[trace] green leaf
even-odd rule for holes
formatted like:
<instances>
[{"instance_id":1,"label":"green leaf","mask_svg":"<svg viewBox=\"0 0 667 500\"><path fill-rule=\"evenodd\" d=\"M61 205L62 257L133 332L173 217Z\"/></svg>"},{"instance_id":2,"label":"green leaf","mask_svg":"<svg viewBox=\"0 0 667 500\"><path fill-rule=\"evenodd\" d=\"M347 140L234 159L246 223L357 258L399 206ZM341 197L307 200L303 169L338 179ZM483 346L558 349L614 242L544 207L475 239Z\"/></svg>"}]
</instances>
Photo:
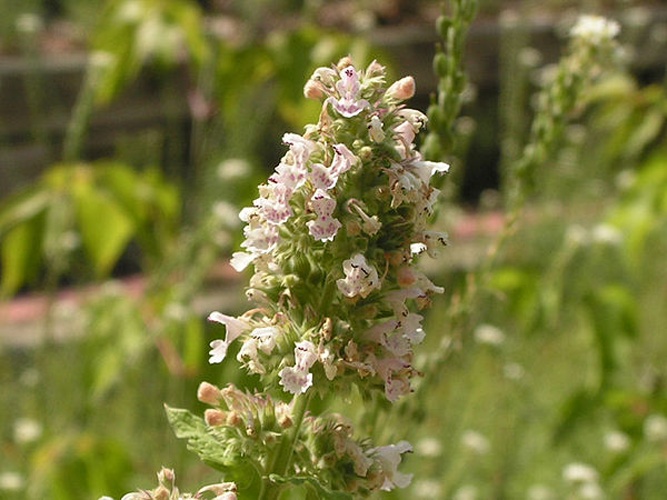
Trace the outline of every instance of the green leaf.
<instances>
[{"instance_id":1,"label":"green leaf","mask_svg":"<svg viewBox=\"0 0 667 500\"><path fill-rule=\"evenodd\" d=\"M178 438L187 440L189 450L195 452L205 464L224 473L225 480L234 481L244 494L244 498L256 498L260 490L262 480L259 472L260 468L245 451L235 430L228 436L224 435L224 430L217 432L207 426L202 418L194 415L187 410L172 408L165 404L165 408L169 422Z\"/></svg>"},{"instance_id":2,"label":"green leaf","mask_svg":"<svg viewBox=\"0 0 667 500\"><path fill-rule=\"evenodd\" d=\"M11 196L3 202L0 208L0 239L9 231L18 225L26 222L40 215L44 211L51 201L51 192L47 189L43 189L42 186L38 186L15 194Z\"/></svg>"},{"instance_id":3,"label":"green leaf","mask_svg":"<svg viewBox=\"0 0 667 500\"><path fill-rule=\"evenodd\" d=\"M89 184L82 184L73 190L77 217L84 247L92 263L97 276L107 275L120 257L136 230L136 226L131 218L116 201L105 193L95 189Z\"/></svg>"},{"instance_id":4,"label":"green leaf","mask_svg":"<svg viewBox=\"0 0 667 500\"><path fill-rule=\"evenodd\" d=\"M41 249L42 247L43 217L38 217L15 227L6 234L2 241L1 251L2 273L2 280L0 284L3 295L11 295L27 282L35 278L39 269Z\"/></svg>"},{"instance_id":5,"label":"green leaf","mask_svg":"<svg viewBox=\"0 0 667 500\"><path fill-rule=\"evenodd\" d=\"M354 497L349 493L331 490L322 484L316 478L308 476L294 476L286 478L272 473L269 477L271 481L277 484L290 484L298 486L305 485L317 494L317 498L329 500L352 500Z\"/></svg>"}]
</instances>

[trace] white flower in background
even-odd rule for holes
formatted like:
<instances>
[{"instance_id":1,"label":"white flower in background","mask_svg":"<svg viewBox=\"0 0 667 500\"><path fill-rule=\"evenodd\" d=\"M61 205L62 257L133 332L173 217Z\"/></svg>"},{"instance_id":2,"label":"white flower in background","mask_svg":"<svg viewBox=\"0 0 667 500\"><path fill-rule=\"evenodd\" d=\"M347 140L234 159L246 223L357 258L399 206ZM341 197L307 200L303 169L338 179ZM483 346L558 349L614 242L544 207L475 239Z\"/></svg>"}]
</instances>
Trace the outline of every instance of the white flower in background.
<instances>
[{"instance_id":1,"label":"white flower in background","mask_svg":"<svg viewBox=\"0 0 667 500\"><path fill-rule=\"evenodd\" d=\"M507 379L516 381L522 379L525 375L525 370L520 364L516 363L508 363L503 366L503 374Z\"/></svg>"},{"instance_id":2,"label":"white flower in background","mask_svg":"<svg viewBox=\"0 0 667 500\"><path fill-rule=\"evenodd\" d=\"M439 480L431 479L421 479L415 481L412 490L417 498L421 498L429 500L442 497L442 486Z\"/></svg>"},{"instance_id":3,"label":"white flower in background","mask_svg":"<svg viewBox=\"0 0 667 500\"><path fill-rule=\"evenodd\" d=\"M435 437L426 437L419 440L415 445L416 453L421 456L429 458L436 458L442 456L442 444L440 440Z\"/></svg>"},{"instance_id":4,"label":"white flower in background","mask_svg":"<svg viewBox=\"0 0 667 500\"><path fill-rule=\"evenodd\" d=\"M569 34L573 37L586 40L595 45L601 44L606 41L610 41L618 35L620 31L620 25L616 22L600 16L588 15L582 15L571 29Z\"/></svg>"},{"instance_id":5,"label":"white flower in background","mask_svg":"<svg viewBox=\"0 0 667 500\"><path fill-rule=\"evenodd\" d=\"M665 416L658 414L652 414L647 417L644 422L644 435L647 440L651 442L661 442L667 440L667 419Z\"/></svg>"},{"instance_id":6,"label":"white flower in background","mask_svg":"<svg viewBox=\"0 0 667 500\"><path fill-rule=\"evenodd\" d=\"M479 492L477 488L473 485L467 484L469 485L464 485L457 489L452 498L452 500L475 500L479 499Z\"/></svg>"},{"instance_id":7,"label":"white flower in background","mask_svg":"<svg viewBox=\"0 0 667 500\"><path fill-rule=\"evenodd\" d=\"M477 343L482 344L495 346L499 346L503 344L505 340L505 334L496 326L488 324L480 324L474 331L474 338Z\"/></svg>"},{"instance_id":8,"label":"white flower in background","mask_svg":"<svg viewBox=\"0 0 667 500\"><path fill-rule=\"evenodd\" d=\"M529 487L526 496L526 500L557 500L552 490L548 487L544 485L540 484L536 484Z\"/></svg>"},{"instance_id":9,"label":"white flower in background","mask_svg":"<svg viewBox=\"0 0 667 500\"><path fill-rule=\"evenodd\" d=\"M622 453L626 451L630 448L631 443L630 439L627 434L619 431L612 431L605 434L604 439L604 443L606 448L610 451L614 453Z\"/></svg>"},{"instance_id":10,"label":"white flower in background","mask_svg":"<svg viewBox=\"0 0 667 500\"><path fill-rule=\"evenodd\" d=\"M28 444L36 441L41 437L43 430L42 424L36 420L29 418L19 418L14 423L14 439L16 443L23 444Z\"/></svg>"},{"instance_id":11,"label":"white flower in background","mask_svg":"<svg viewBox=\"0 0 667 500\"><path fill-rule=\"evenodd\" d=\"M562 474L564 481L571 483L594 483L598 481L599 475L595 468L587 464L578 462L567 464L565 467Z\"/></svg>"},{"instance_id":12,"label":"white flower in background","mask_svg":"<svg viewBox=\"0 0 667 500\"><path fill-rule=\"evenodd\" d=\"M6 471L4 472L0 472L0 491L12 492L16 492L21 490L25 487L25 482L24 478L20 473L12 471Z\"/></svg>"},{"instance_id":13,"label":"white flower in background","mask_svg":"<svg viewBox=\"0 0 667 500\"><path fill-rule=\"evenodd\" d=\"M593 241L603 244L618 245L623 242L623 235L619 229L609 224L599 224L592 229L591 234Z\"/></svg>"},{"instance_id":14,"label":"white flower in background","mask_svg":"<svg viewBox=\"0 0 667 500\"><path fill-rule=\"evenodd\" d=\"M464 447L469 450L479 455L484 455L488 453L491 447L488 439L482 434L477 431L471 430L466 430L463 434L461 438L461 442Z\"/></svg>"},{"instance_id":15,"label":"white flower in background","mask_svg":"<svg viewBox=\"0 0 667 500\"><path fill-rule=\"evenodd\" d=\"M589 482L583 484L579 487L577 492L579 497L583 500L599 500L604 498L605 496L603 491L599 484L595 482Z\"/></svg>"}]
</instances>

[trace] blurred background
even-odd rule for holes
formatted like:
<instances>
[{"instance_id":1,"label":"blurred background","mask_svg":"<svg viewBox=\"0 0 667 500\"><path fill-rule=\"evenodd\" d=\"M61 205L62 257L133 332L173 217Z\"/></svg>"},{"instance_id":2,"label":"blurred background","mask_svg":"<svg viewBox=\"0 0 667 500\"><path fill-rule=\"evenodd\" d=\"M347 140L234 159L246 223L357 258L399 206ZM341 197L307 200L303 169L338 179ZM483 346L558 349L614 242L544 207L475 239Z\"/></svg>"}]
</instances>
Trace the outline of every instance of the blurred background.
<instances>
[{"instance_id":1,"label":"blurred background","mask_svg":"<svg viewBox=\"0 0 667 500\"><path fill-rule=\"evenodd\" d=\"M411 106L426 111L438 84L432 68L437 45L443 45L435 26L444 6L433 0L0 0L0 285L0 499L93 499L153 485L160 465L175 468L185 490L216 476L175 440L161 405L199 409L195 390L201 380L251 387L257 382L241 373L235 360L211 367L207 363L208 342L217 336L203 321L209 311L243 312L245 278L229 270L226 261L242 237L238 211L256 198L256 188L283 156L282 134L318 120L319 104L303 99L302 87L314 69L350 54L363 67L376 58L397 78L411 73L418 83ZM417 474L410 489L385 495L389 499L661 499L667 489L667 86L667 6L661 0L481 0L465 46L466 87L454 143L443 160L452 163L435 226L450 233L451 245L438 260L424 264L428 275L446 288L426 319L427 341L421 348L426 381L410 414L415 428L387 426L387 441L407 438L417 449L406 465ZM569 119L557 152L537 168L535 187L516 223L506 226L510 174L527 140L540 84L563 52L569 27L581 13L608 15L621 24L622 61L599 79Z\"/></svg>"}]
</instances>

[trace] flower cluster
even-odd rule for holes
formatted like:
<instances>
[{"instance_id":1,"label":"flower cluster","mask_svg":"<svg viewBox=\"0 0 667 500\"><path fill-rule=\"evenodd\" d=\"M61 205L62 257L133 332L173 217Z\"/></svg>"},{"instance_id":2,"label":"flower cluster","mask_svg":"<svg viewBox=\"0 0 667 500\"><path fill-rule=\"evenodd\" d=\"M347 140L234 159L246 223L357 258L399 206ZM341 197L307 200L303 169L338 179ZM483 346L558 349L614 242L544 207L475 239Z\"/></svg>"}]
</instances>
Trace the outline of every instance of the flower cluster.
<instances>
[{"instance_id":1,"label":"flower cluster","mask_svg":"<svg viewBox=\"0 0 667 500\"><path fill-rule=\"evenodd\" d=\"M291 395L324 388L343 388L354 382L364 393L381 390L391 402L410 392L410 379L417 373L412 366L413 346L423 340L422 316L413 311L429 306L431 295L442 291L414 266L417 256L424 252L433 257L446 242L446 235L426 229L428 219L434 213L439 191L430 185L432 175L448 171L448 164L423 160L413 141L427 119L421 112L404 107L403 102L414 94L414 80L408 76L387 87L385 68L373 61L365 70L358 70L347 57L333 67L317 69L304 87L305 96L323 101L319 123L307 126L302 136L290 132L282 138L288 150L266 182L259 187L259 197L239 215L245 224L242 251L233 254L231 265L239 271L249 266L255 268L247 294L257 307L236 318L215 311L208 319L226 326L225 338L212 341L210 362L222 362L232 342L241 341L236 357L252 373L259 374L267 387L279 386Z\"/></svg>"},{"instance_id":2,"label":"flower cluster","mask_svg":"<svg viewBox=\"0 0 667 500\"><path fill-rule=\"evenodd\" d=\"M327 416L306 416L298 431L294 444L294 453L299 464L298 470L301 477L315 477L332 489L362 496L378 490L387 491L408 485L412 476L398 471L402 455L413 450L411 445L403 440L395 445L373 447L367 442L354 439L352 426L340 415L334 414ZM244 392L231 385L222 389L205 382L200 385L198 392L199 400L211 406L205 413L204 420L208 434L225 443L225 450L220 456L208 455L207 459L222 470L236 462L251 460L257 469L265 470L274 454L281 444L281 434L295 425L292 404L275 401L269 396ZM196 440L192 440L190 446L197 451L200 446Z\"/></svg>"},{"instance_id":3,"label":"flower cluster","mask_svg":"<svg viewBox=\"0 0 667 500\"><path fill-rule=\"evenodd\" d=\"M201 488L194 494L185 493L181 493L175 483L175 474L173 470L164 468L158 474L158 487L153 490L143 490L129 493L123 496L120 500L177 500L198 499L206 497L215 500L237 500L237 488L235 483L231 482L224 482L208 485ZM98 500L113 500L109 497L104 496Z\"/></svg>"}]
</instances>

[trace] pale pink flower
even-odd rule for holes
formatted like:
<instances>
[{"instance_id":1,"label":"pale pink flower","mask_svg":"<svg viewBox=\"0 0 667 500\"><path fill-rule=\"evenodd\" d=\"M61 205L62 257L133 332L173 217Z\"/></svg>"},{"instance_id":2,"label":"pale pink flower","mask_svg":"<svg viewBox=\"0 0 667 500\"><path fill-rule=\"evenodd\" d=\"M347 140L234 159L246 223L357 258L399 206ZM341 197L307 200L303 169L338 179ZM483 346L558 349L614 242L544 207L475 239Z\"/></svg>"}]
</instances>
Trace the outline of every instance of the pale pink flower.
<instances>
[{"instance_id":1,"label":"pale pink flower","mask_svg":"<svg viewBox=\"0 0 667 500\"><path fill-rule=\"evenodd\" d=\"M276 326L267 326L265 327L259 327L254 329L250 334L252 338L257 340L257 347L266 354L270 354L276 346L276 341L281 331Z\"/></svg>"},{"instance_id":2,"label":"pale pink flower","mask_svg":"<svg viewBox=\"0 0 667 500\"><path fill-rule=\"evenodd\" d=\"M327 192L318 188L311 198L310 203L310 208L317 214L317 218L306 223L310 234L316 239L323 241L332 241L342 225L336 218L332 217L332 214L335 209L336 202Z\"/></svg>"},{"instance_id":3,"label":"pale pink flower","mask_svg":"<svg viewBox=\"0 0 667 500\"><path fill-rule=\"evenodd\" d=\"M289 201L292 195L292 189L282 182L264 186L260 188L262 196L252 202L258 209L258 214L264 219L274 224L281 224L290 218L292 214L292 210L289 204Z\"/></svg>"},{"instance_id":4,"label":"pale pink flower","mask_svg":"<svg viewBox=\"0 0 667 500\"><path fill-rule=\"evenodd\" d=\"M425 337L425 333L422 328L421 323L424 317L415 313L409 313L402 317L400 323L403 334L413 345L421 343Z\"/></svg>"},{"instance_id":5,"label":"pale pink flower","mask_svg":"<svg viewBox=\"0 0 667 500\"><path fill-rule=\"evenodd\" d=\"M243 271L249 264L253 262L255 257L251 254L246 252L234 252L230 260L230 265L238 272Z\"/></svg>"},{"instance_id":6,"label":"pale pink flower","mask_svg":"<svg viewBox=\"0 0 667 500\"><path fill-rule=\"evenodd\" d=\"M219 312L215 311L208 316L208 320L222 324L226 327L226 334L224 340L213 340L210 344L211 349L209 363L219 363L223 361L226 356L228 346L243 333L251 327L246 321L233 317L225 315Z\"/></svg>"},{"instance_id":7,"label":"pale pink flower","mask_svg":"<svg viewBox=\"0 0 667 500\"><path fill-rule=\"evenodd\" d=\"M376 269L366 261L366 258L361 254L355 254L352 258L344 261L342 266L346 277L337 280L337 287L346 297L351 298L358 295L365 299L372 291L380 287L380 281Z\"/></svg>"},{"instance_id":8,"label":"pale pink flower","mask_svg":"<svg viewBox=\"0 0 667 500\"><path fill-rule=\"evenodd\" d=\"M357 157L349 149L346 145L341 143L342 144L335 144L333 147L335 155L330 168L337 181L339 176L348 171L357 161Z\"/></svg>"},{"instance_id":9,"label":"pale pink flower","mask_svg":"<svg viewBox=\"0 0 667 500\"><path fill-rule=\"evenodd\" d=\"M331 103L335 110L343 116L347 118L353 117L357 115L366 108L370 107L370 103L364 99L360 99L360 86L359 75L353 66L348 66L340 72L340 80L335 84L339 97L337 100L334 96L328 98L327 102Z\"/></svg>"},{"instance_id":10,"label":"pale pink flower","mask_svg":"<svg viewBox=\"0 0 667 500\"><path fill-rule=\"evenodd\" d=\"M296 342L294 351L296 367L304 371L308 371L318 358L317 350L312 342L308 341L301 341L297 343Z\"/></svg>"},{"instance_id":11,"label":"pale pink flower","mask_svg":"<svg viewBox=\"0 0 667 500\"><path fill-rule=\"evenodd\" d=\"M314 152L317 147L316 143L297 134L293 133L285 133L282 138L283 142L289 146L291 154L294 160L294 163L297 168L306 171L306 164L311 154Z\"/></svg>"},{"instance_id":12,"label":"pale pink flower","mask_svg":"<svg viewBox=\"0 0 667 500\"><path fill-rule=\"evenodd\" d=\"M296 190L303 185L307 177L307 170L304 168L293 163L288 163L282 160L275 169L275 172L269 177L269 181L278 184L282 184L293 191Z\"/></svg>"},{"instance_id":13,"label":"pale pink flower","mask_svg":"<svg viewBox=\"0 0 667 500\"><path fill-rule=\"evenodd\" d=\"M379 463L385 478L384 482L381 488L384 491L390 491L396 487L400 488L404 488L408 486L412 479L412 474L407 474L397 471L401 461L401 456L405 453L412 452L412 446L406 441L400 441L398 444L374 448L368 451L369 455Z\"/></svg>"},{"instance_id":14,"label":"pale pink flower","mask_svg":"<svg viewBox=\"0 0 667 500\"><path fill-rule=\"evenodd\" d=\"M449 164L442 162L436 162L418 159L416 159L410 163L410 167L412 167L414 173L421 179L424 184L428 184L432 176L436 173L447 173L450 168Z\"/></svg>"},{"instance_id":15,"label":"pale pink flower","mask_svg":"<svg viewBox=\"0 0 667 500\"><path fill-rule=\"evenodd\" d=\"M284 390L292 394L304 394L312 385L312 381L313 377L312 374L297 367L284 367L279 373L280 379L279 384L283 386Z\"/></svg>"}]
</instances>

